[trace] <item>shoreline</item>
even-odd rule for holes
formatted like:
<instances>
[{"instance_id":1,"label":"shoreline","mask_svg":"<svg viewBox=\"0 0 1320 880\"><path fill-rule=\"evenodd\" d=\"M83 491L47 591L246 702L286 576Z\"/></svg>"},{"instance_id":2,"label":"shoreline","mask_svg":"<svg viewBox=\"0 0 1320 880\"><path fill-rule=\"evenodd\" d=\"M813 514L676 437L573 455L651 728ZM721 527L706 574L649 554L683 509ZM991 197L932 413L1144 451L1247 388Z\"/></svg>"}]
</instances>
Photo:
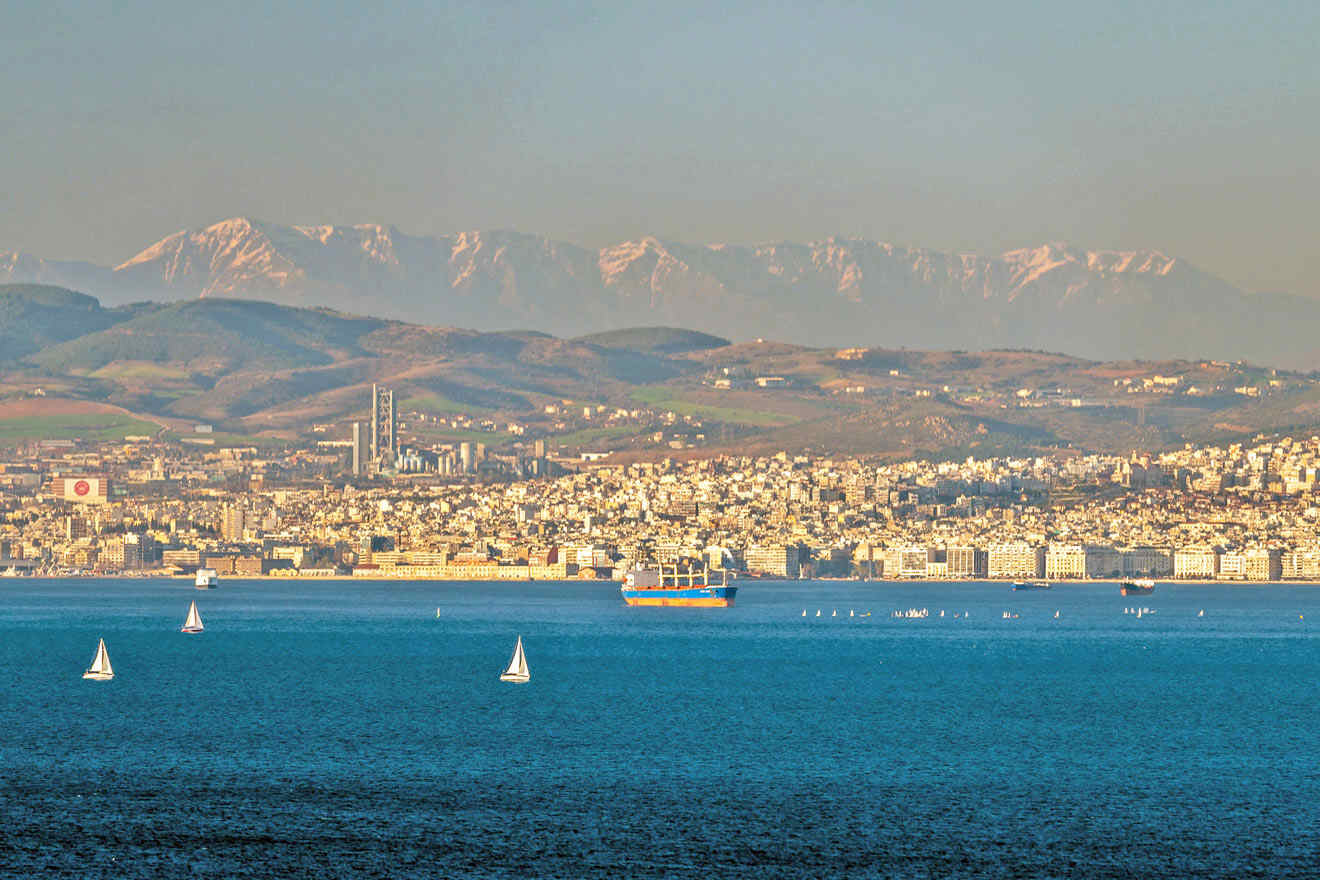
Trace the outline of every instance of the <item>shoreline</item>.
<instances>
[{"instance_id":1,"label":"shoreline","mask_svg":"<svg viewBox=\"0 0 1320 880\"><path fill-rule=\"evenodd\" d=\"M514 584L537 583L595 583L619 585L621 581L605 578L522 578L397 576L331 575L245 575L223 575L220 589L228 581L247 581L301 583L325 581L352 581L378 583L497 583ZM943 580L912 578L789 578L750 576L736 578L731 581L753 585L757 583L840 583L912 586L978 584L990 586L1011 585L1018 579L947 579ZM191 582L194 575L180 575L155 572L136 573L22 574L0 576L0 585L11 580L162 580ZM1261 581L1236 579L1228 580L1171 580L1156 580L1156 587L1179 586L1320 586L1320 580L1294 579ZM1032 590L1024 592L1048 592L1052 589L1084 585L1119 585L1125 581L1121 579L1075 579L1050 581L1051 587L1045 590Z\"/></svg>"}]
</instances>

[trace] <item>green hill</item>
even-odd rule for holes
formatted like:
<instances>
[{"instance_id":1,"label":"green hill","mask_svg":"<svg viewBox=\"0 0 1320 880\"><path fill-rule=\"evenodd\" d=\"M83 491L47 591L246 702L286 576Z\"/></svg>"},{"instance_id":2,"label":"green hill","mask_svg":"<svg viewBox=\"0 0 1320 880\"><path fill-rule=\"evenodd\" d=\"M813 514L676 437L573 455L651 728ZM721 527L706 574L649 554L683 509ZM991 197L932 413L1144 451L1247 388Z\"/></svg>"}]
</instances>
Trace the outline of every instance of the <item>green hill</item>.
<instances>
[{"instance_id":1,"label":"green hill","mask_svg":"<svg viewBox=\"0 0 1320 880\"><path fill-rule=\"evenodd\" d=\"M671 327L635 327L592 334L578 338L574 341L609 349L628 350L641 353L664 354L675 354L723 347L731 344L729 340L701 332Z\"/></svg>"},{"instance_id":2,"label":"green hill","mask_svg":"<svg viewBox=\"0 0 1320 880\"><path fill-rule=\"evenodd\" d=\"M256 301L213 299L199 299L165 305L99 331L52 346L29 358L34 364L59 373L94 371L116 361L170 364L195 372L214 374L253 369L281 369L324 365L365 354L360 342L364 336L385 326L389 322L318 309L300 309Z\"/></svg>"},{"instance_id":3,"label":"green hill","mask_svg":"<svg viewBox=\"0 0 1320 880\"><path fill-rule=\"evenodd\" d=\"M31 284L0 285L0 362L17 360L51 345L105 329L121 319L121 315L105 310L95 298L59 287Z\"/></svg>"}]
</instances>

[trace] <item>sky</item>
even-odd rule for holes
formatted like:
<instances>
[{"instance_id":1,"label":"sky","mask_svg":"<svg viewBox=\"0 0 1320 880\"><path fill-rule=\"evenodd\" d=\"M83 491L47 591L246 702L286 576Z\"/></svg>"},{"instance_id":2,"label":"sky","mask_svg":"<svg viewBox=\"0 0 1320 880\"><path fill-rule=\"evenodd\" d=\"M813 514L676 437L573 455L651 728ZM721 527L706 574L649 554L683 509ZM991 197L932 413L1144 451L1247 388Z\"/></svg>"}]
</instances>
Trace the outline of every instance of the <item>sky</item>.
<instances>
[{"instance_id":1,"label":"sky","mask_svg":"<svg viewBox=\"0 0 1320 880\"><path fill-rule=\"evenodd\" d=\"M805 241L840 234L940 249L989 253L1056 240L1088 248L1158 248L1250 290L1320 295L1311 219L1320 196L1320 76L1320 4L1296 2L1069 2L753 3L504 2L278 3L8 0L0 39L0 249L114 265L174 231L238 215L291 224L380 222L416 235L506 227L595 247L648 234L688 242Z\"/></svg>"}]
</instances>

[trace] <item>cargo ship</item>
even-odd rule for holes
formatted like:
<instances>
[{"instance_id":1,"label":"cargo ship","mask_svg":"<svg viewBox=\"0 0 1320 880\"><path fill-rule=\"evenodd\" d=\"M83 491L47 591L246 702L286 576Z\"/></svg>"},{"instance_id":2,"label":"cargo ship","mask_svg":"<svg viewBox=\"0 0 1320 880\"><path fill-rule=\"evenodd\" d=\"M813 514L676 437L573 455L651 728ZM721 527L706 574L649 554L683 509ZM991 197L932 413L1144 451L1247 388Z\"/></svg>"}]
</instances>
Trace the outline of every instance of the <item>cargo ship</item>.
<instances>
[{"instance_id":1,"label":"cargo ship","mask_svg":"<svg viewBox=\"0 0 1320 880\"><path fill-rule=\"evenodd\" d=\"M638 566L628 571L620 588L622 599L630 606L728 607L733 605L737 587L728 584L728 570L718 570L722 576L721 583L711 584L709 569L680 571L677 566L662 566L656 567Z\"/></svg>"},{"instance_id":2,"label":"cargo ship","mask_svg":"<svg viewBox=\"0 0 1320 880\"><path fill-rule=\"evenodd\" d=\"M1154 592L1155 588L1155 581L1150 579L1137 579L1123 582L1120 587L1122 596L1144 595L1148 595Z\"/></svg>"}]
</instances>

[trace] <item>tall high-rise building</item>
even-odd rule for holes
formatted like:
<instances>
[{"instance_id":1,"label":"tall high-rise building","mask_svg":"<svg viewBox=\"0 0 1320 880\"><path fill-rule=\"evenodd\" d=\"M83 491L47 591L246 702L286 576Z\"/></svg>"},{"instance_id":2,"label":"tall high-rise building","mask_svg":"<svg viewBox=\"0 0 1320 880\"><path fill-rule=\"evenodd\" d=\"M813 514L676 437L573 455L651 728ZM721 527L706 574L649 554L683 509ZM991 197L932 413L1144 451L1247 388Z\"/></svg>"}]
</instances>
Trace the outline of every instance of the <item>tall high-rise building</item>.
<instances>
[{"instance_id":1,"label":"tall high-rise building","mask_svg":"<svg viewBox=\"0 0 1320 880\"><path fill-rule=\"evenodd\" d=\"M361 422L353 422L351 428L352 454L351 474L356 477L366 476L368 470L368 461L369 453L367 427Z\"/></svg>"},{"instance_id":2,"label":"tall high-rise building","mask_svg":"<svg viewBox=\"0 0 1320 880\"><path fill-rule=\"evenodd\" d=\"M392 390L373 384L372 397L371 452L371 461L378 467L392 467L397 456L396 420L394 399Z\"/></svg>"},{"instance_id":3,"label":"tall high-rise building","mask_svg":"<svg viewBox=\"0 0 1320 880\"><path fill-rule=\"evenodd\" d=\"M225 541L239 542L243 540L248 523L249 515L245 509L236 505L226 504L223 510L220 525L221 536Z\"/></svg>"},{"instance_id":4,"label":"tall high-rise building","mask_svg":"<svg viewBox=\"0 0 1320 880\"><path fill-rule=\"evenodd\" d=\"M459 446L459 460L462 473L471 473L473 470L472 443L468 441L462 441Z\"/></svg>"}]
</instances>

